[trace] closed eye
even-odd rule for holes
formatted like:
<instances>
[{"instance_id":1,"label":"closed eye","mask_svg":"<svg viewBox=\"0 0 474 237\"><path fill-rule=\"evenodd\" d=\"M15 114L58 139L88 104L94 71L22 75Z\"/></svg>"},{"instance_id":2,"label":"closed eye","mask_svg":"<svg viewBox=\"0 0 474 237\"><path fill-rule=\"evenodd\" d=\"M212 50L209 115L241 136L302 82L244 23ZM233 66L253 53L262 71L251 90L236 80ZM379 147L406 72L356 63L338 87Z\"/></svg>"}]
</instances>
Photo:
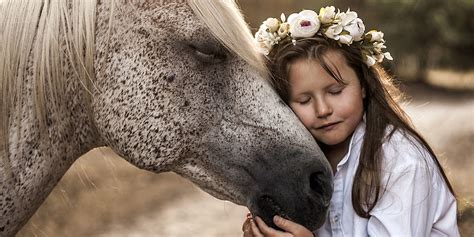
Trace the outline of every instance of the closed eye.
<instances>
[{"instance_id":1,"label":"closed eye","mask_svg":"<svg viewBox=\"0 0 474 237\"><path fill-rule=\"evenodd\" d=\"M341 90L329 91L329 94L334 95L338 95L342 93L342 88Z\"/></svg>"},{"instance_id":2,"label":"closed eye","mask_svg":"<svg viewBox=\"0 0 474 237\"><path fill-rule=\"evenodd\" d=\"M342 93L342 92L345 88L345 86L335 86L337 87L333 87L328 90L328 93L332 95L338 95Z\"/></svg>"},{"instance_id":3,"label":"closed eye","mask_svg":"<svg viewBox=\"0 0 474 237\"><path fill-rule=\"evenodd\" d=\"M310 97L303 99L298 101L299 104L304 105L309 103L311 99Z\"/></svg>"},{"instance_id":4,"label":"closed eye","mask_svg":"<svg viewBox=\"0 0 474 237\"><path fill-rule=\"evenodd\" d=\"M217 47L213 45L209 44L189 44L190 49L191 48L193 55L197 60L202 62L206 64L214 64L219 63L225 60L226 56L225 52L221 47Z\"/></svg>"}]
</instances>

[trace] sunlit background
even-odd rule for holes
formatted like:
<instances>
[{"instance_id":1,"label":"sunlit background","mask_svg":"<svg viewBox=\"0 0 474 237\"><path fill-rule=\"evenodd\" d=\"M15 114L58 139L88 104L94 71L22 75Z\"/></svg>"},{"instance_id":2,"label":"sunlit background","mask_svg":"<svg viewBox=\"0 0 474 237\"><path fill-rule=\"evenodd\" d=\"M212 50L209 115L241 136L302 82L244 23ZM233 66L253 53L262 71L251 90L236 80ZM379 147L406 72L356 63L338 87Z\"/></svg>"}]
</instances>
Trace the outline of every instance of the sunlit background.
<instances>
[{"instance_id":1,"label":"sunlit background","mask_svg":"<svg viewBox=\"0 0 474 237\"><path fill-rule=\"evenodd\" d=\"M263 20L269 17L279 17L282 12L288 14L305 9L317 9L329 5L334 5L343 10L355 10L364 21L367 30L376 29L384 32L388 48L395 60L383 65L402 83L401 87L408 95L403 105L416 126L433 146L457 191L459 208L459 225L463 236L474 236L474 191L473 187L474 177L474 67L472 58L474 54L474 0L348 0L326 1L304 0L239 0L240 4L248 22L255 31ZM94 150L78 160L66 174L59 184L18 236L241 236L241 226L246 213L246 208L216 199L201 191L189 182L171 173L158 175L137 169L115 155L106 148Z\"/></svg>"}]
</instances>

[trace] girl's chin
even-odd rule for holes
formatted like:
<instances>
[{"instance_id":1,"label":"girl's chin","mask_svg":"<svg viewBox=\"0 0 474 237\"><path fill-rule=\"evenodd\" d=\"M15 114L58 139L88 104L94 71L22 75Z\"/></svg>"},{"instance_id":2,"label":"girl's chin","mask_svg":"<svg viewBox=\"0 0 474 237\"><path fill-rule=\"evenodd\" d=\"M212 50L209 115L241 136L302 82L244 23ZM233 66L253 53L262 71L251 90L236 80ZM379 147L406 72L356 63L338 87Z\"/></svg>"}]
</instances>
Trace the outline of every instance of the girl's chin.
<instances>
[{"instance_id":1,"label":"girl's chin","mask_svg":"<svg viewBox=\"0 0 474 237\"><path fill-rule=\"evenodd\" d=\"M316 137L315 135L315 137L318 142L319 143L325 146L334 146L342 143L347 139L343 138L336 138L320 137Z\"/></svg>"},{"instance_id":2,"label":"girl's chin","mask_svg":"<svg viewBox=\"0 0 474 237\"><path fill-rule=\"evenodd\" d=\"M334 146L339 144L343 142L341 141L333 141L325 142L323 141L322 143L327 146Z\"/></svg>"}]
</instances>

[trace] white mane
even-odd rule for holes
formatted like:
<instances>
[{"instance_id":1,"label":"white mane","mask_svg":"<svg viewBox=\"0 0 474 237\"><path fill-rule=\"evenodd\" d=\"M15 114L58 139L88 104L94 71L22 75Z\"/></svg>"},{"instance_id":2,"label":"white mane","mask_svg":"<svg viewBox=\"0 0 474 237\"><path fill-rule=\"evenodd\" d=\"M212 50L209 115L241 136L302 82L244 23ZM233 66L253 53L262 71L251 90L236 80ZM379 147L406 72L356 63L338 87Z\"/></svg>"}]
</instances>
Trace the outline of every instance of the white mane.
<instances>
[{"instance_id":1,"label":"white mane","mask_svg":"<svg viewBox=\"0 0 474 237\"><path fill-rule=\"evenodd\" d=\"M60 105L64 98L64 78L63 65L66 61L73 67L76 74L85 88L89 88L92 83L93 69L96 0L35 0L31 1L3 0L0 4L0 63L0 155L0 161L5 161L1 167L9 173L8 149L9 123L19 124L19 121L12 121L13 110L20 109L20 105L24 103L23 95L27 76L32 76L32 88L36 117L39 123L41 132L45 130L46 110L54 111L58 108L46 108L46 100L49 104ZM66 43L65 53L62 52L61 43Z\"/></svg>"}]
</instances>

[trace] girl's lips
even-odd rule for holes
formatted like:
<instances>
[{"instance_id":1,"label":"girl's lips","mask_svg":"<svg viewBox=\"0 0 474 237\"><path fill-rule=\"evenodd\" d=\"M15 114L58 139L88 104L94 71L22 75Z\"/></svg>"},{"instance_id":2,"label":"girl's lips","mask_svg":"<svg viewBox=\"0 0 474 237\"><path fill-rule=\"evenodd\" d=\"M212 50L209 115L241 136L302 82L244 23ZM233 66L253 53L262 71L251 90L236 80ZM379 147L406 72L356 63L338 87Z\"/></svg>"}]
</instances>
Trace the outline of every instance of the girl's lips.
<instances>
[{"instance_id":1,"label":"girl's lips","mask_svg":"<svg viewBox=\"0 0 474 237\"><path fill-rule=\"evenodd\" d=\"M341 122L334 122L332 123L328 123L317 128L318 129L325 130L329 130L333 129L336 125L340 123Z\"/></svg>"}]
</instances>

